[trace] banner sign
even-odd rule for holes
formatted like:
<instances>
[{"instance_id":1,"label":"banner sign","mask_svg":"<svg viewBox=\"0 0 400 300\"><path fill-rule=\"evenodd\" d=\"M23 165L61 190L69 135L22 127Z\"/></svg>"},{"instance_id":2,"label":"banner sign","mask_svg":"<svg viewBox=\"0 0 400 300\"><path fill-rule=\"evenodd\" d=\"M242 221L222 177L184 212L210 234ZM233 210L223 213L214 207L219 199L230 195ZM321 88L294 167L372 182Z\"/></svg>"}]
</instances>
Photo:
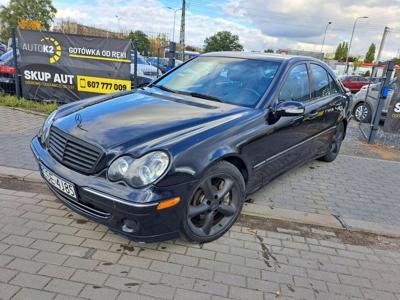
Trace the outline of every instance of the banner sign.
<instances>
[{"instance_id":1,"label":"banner sign","mask_svg":"<svg viewBox=\"0 0 400 300\"><path fill-rule=\"evenodd\" d=\"M101 94L111 93L131 89L130 69L131 65L131 40L125 40L109 38L92 37L51 32L24 30L18 29L18 42L20 59L19 66L21 76L22 90L23 97L38 100L54 100L65 103Z\"/></svg>"},{"instance_id":2,"label":"banner sign","mask_svg":"<svg viewBox=\"0 0 400 300\"><path fill-rule=\"evenodd\" d=\"M393 95L390 102L386 118L384 125L384 131L389 132L400 134L400 79L399 77L396 81L396 87Z\"/></svg>"}]
</instances>

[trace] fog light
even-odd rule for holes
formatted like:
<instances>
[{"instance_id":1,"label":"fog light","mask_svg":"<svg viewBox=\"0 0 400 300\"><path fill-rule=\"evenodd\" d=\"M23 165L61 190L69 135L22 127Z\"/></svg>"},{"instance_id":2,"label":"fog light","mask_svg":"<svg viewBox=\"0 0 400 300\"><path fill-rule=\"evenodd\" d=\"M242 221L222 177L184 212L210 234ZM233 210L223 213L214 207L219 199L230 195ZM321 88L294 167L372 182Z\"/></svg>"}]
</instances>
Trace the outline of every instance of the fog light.
<instances>
[{"instance_id":1,"label":"fog light","mask_svg":"<svg viewBox=\"0 0 400 300\"><path fill-rule=\"evenodd\" d=\"M139 227L139 223L135 220L130 220L126 219L123 221L122 230L123 231L127 233L133 233L138 231Z\"/></svg>"}]
</instances>

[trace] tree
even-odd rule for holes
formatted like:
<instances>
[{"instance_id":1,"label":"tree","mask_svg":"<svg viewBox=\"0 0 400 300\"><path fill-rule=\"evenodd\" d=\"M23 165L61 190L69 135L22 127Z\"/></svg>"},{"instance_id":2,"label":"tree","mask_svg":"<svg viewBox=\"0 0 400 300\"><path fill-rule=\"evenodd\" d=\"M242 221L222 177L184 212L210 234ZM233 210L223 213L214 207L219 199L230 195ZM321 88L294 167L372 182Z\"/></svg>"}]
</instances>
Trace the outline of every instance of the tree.
<instances>
[{"instance_id":1,"label":"tree","mask_svg":"<svg viewBox=\"0 0 400 300\"><path fill-rule=\"evenodd\" d=\"M265 50L264 49L264 53L274 53L274 50L270 48Z\"/></svg>"},{"instance_id":2,"label":"tree","mask_svg":"<svg viewBox=\"0 0 400 300\"><path fill-rule=\"evenodd\" d=\"M334 59L340 61L345 61L346 59L347 54L348 50L348 43L346 42L341 42L343 43L339 43L337 47L335 53L335 55Z\"/></svg>"},{"instance_id":3,"label":"tree","mask_svg":"<svg viewBox=\"0 0 400 300\"><path fill-rule=\"evenodd\" d=\"M134 44L137 48L138 52L142 54L147 56L149 51L151 50L150 47L150 42L146 34L143 32L139 30L138 30L134 32L131 31L128 35L128 38L132 40Z\"/></svg>"},{"instance_id":4,"label":"tree","mask_svg":"<svg viewBox=\"0 0 400 300\"><path fill-rule=\"evenodd\" d=\"M164 57L165 53L165 51L164 47L167 47L168 45L168 39L166 35L164 34L159 34L158 36L152 37L149 38L150 46L150 51L152 56L157 56L159 47L160 49L160 53L161 57ZM176 50L179 51L181 50L179 46L178 44Z\"/></svg>"},{"instance_id":5,"label":"tree","mask_svg":"<svg viewBox=\"0 0 400 300\"><path fill-rule=\"evenodd\" d=\"M340 61L341 57L342 49L342 43L339 43L336 49L334 59L338 61Z\"/></svg>"},{"instance_id":6,"label":"tree","mask_svg":"<svg viewBox=\"0 0 400 300\"><path fill-rule=\"evenodd\" d=\"M370 43L372 44L370 45L368 50L365 56L364 62L367 63L371 63L375 60L375 56L376 46L374 43Z\"/></svg>"},{"instance_id":7,"label":"tree","mask_svg":"<svg viewBox=\"0 0 400 300\"><path fill-rule=\"evenodd\" d=\"M0 18L1 38L5 41L10 37L12 28L16 28L21 21L36 21L40 22L41 29L48 30L50 29L50 26L54 18L57 11L53 5L51 0L10 0L7 6L0 6Z\"/></svg>"},{"instance_id":8,"label":"tree","mask_svg":"<svg viewBox=\"0 0 400 300\"><path fill-rule=\"evenodd\" d=\"M186 45L185 48L185 50L189 51L198 52L199 50L197 47L189 45Z\"/></svg>"},{"instance_id":9,"label":"tree","mask_svg":"<svg viewBox=\"0 0 400 300\"><path fill-rule=\"evenodd\" d=\"M398 58L393 58L393 60L394 60L396 64L400 65L400 57L396 57Z\"/></svg>"},{"instance_id":10,"label":"tree","mask_svg":"<svg viewBox=\"0 0 400 300\"><path fill-rule=\"evenodd\" d=\"M358 57L354 57L351 62L352 62L353 67L353 71L354 73L357 69L358 68L362 65L362 62L360 58ZM349 60L350 62L350 59Z\"/></svg>"},{"instance_id":11,"label":"tree","mask_svg":"<svg viewBox=\"0 0 400 300\"><path fill-rule=\"evenodd\" d=\"M218 32L212 36L205 39L204 52L223 51L242 51L243 47L240 43L238 34L237 36L228 31L222 31Z\"/></svg>"}]
</instances>

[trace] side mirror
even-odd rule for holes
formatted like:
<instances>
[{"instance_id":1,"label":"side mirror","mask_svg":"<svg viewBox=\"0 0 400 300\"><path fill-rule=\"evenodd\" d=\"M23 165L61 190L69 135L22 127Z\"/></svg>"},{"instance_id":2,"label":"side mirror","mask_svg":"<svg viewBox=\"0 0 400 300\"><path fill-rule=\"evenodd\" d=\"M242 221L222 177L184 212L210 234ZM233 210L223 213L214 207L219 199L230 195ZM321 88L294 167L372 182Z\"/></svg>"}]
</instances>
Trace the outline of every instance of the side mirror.
<instances>
[{"instance_id":1,"label":"side mirror","mask_svg":"<svg viewBox=\"0 0 400 300\"><path fill-rule=\"evenodd\" d=\"M292 116L300 116L304 115L305 111L305 107L303 103L296 101L286 101L284 102L278 103L275 108L275 114L277 117Z\"/></svg>"}]
</instances>

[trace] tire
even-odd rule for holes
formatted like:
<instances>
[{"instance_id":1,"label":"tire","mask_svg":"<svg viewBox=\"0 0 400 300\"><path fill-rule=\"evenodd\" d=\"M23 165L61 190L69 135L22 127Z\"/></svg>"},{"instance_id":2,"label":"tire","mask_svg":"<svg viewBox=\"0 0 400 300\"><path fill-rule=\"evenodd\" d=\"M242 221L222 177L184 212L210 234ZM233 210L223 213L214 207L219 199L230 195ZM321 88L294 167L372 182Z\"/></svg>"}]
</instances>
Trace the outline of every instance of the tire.
<instances>
[{"instance_id":1,"label":"tire","mask_svg":"<svg viewBox=\"0 0 400 300\"><path fill-rule=\"evenodd\" d=\"M365 102L359 102L355 107L353 113L355 120L362 123L367 123L371 122L372 116L372 112L371 108L369 104Z\"/></svg>"},{"instance_id":2,"label":"tire","mask_svg":"<svg viewBox=\"0 0 400 300\"><path fill-rule=\"evenodd\" d=\"M245 183L242 175L238 169L233 165L225 161L221 161L211 166L200 180L192 196L185 209L182 223L181 232L186 240L201 243L210 242L217 239L227 232L236 221L242 209L245 198Z\"/></svg>"},{"instance_id":3,"label":"tire","mask_svg":"<svg viewBox=\"0 0 400 300\"><path fill-rule=\"evenodd\" d=\"M344 123L340 122L337 126L334 134L332 135L330 143L328 152L322 157L319 159L326 162L331 162L335 160L340 151L341 145L344 138L344 136L345 128Z\"/></svg>"}]
</instances>

